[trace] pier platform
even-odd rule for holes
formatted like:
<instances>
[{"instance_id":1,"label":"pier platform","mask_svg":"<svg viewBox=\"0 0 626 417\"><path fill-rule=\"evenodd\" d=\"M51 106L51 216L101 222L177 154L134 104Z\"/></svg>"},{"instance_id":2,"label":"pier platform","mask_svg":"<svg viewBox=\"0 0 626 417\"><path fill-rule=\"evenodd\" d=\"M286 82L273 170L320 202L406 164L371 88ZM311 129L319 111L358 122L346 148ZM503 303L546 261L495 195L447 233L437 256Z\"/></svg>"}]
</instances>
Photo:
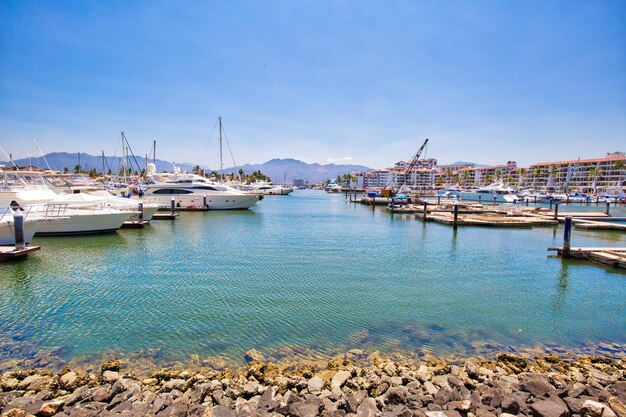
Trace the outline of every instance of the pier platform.
<instances>
[{"instance_id":1,"label":"pier platform","mask_svg":"<svg viewBox=\"0 0 626 417\"><path fill-rule=\"evenodd\" d=\"M40 246L26 246L25 248L17 250L14 246L0 246L0 261L3 261L23 257L27 255L32 252L40 250Z\"/></svg>"},{"instance_id":2,"label":"pier platform","mask_svg":"<svg viewBox=\"0 0 626 417\"><path fill-rule=\"evenodd\" d=\"M575 228L595 230L613 230L622 231L626 232L626 224L611 223L610 221L593 221L581 219L573 219L573 224ZM614 220L613 218L609 220Z\"/></svg>"},{"instance_id":3,"label":"pier platform","mask_svg":"<svg viewBox=\"0 0 626 417\"><path fill-rule=\"evenodd\" d=\"M170 213L172 212L166 213L159 213L157 212L152 216L152 220L175 220L178 215L177 213Z\"/></svg>"},{"instance_id":4,"label":"pier platform","mask_svg":"<svg viewBox=\"0 0 626 417\"><path fill-rule=\"evenodd\" d=\"M626 269L626 247L622 248L610 248L602 247L604 248L590 247L570 247L570 257L576 259L589 260L624 269ZM563 247L555 247L553 248L548 248L548 251L556 251L558 256L563 256Z\"/></svg>"},{"instance_id":5,"label":"pier platform","mask_svg":"<svg viewBox=\"0 0 626 417\"><path fill-rule=\"evenodd\" d=\"M150 222L145 220L141 221L137 220L128 220L123 223L121 227L123 229L133 229L144 228L145 226L150 224Z\"/></svg>"},{"instance_id":6,"label":"pier platform","mask_svg":"<svg viewBox=\"0 0 626 417\"><path fill-rule=\"evenodd\" d=\"M457 223L458 226L471 226L494 227L521 228L529 228L541 226L550 226L558 224L558 221L551 219L546 219L537 217L519 216L498 215L483 213L476 213L459 215ZM447 212L432 212L426 216L426 221L432 221L443 224L454 225L454 217L453 213ZM416 219L422 219L423 216L416 215Z\"/></svg>"}]
</instances>

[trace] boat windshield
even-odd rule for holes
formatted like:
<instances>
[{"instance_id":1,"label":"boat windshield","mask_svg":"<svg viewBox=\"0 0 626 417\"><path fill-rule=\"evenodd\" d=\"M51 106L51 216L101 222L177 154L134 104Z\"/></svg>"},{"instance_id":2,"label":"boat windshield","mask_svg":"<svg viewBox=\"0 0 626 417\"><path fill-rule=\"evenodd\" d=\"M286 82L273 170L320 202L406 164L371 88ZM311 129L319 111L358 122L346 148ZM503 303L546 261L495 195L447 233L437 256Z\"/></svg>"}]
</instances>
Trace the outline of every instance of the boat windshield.
<instances>
[{"instance_id":1,"label":"boat windshield","mask_svg":"<svg viewBox=\"0 0 626 417\"><path fill-rule=\"evenodd\" d=\"M41 175L37 173L21 173L9 171L2 171L0 174L0 189L6 190L18 188L47 188Z\"/></svg>"}]
</instances>

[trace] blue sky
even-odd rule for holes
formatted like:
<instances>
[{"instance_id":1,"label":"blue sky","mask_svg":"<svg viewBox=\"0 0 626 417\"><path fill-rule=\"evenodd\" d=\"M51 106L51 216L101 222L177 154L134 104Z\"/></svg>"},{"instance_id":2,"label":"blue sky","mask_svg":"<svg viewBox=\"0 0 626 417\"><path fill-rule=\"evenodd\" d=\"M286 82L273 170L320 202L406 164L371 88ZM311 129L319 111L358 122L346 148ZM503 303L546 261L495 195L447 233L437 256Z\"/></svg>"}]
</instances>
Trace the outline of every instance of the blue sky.
<instances>
[{"instance_id":1,"label":"blue sky","mask_svg":"<svg viewBox=\"0 0 626 417\"><path fill-rule=\"evenodd\" d=\"M217 166L217 142L211 135L217 116L221 114L237 164L262 162L275 157L292 157L311 162L357 163L379 168L410 157L427 137L431 140L426 154L444 163L460 160L494 164L516 159L521 166L541 161L603 156L607 151L626 150L626 5L625 1L273 1L52 1L5 0L0 3L0 146L19 157L35 154L35 137L45 152L63 151L113 154L118 147L120 131L124 130L135 152L146 155L155 139L160 159Z\"/></svg>"}]
</instances>

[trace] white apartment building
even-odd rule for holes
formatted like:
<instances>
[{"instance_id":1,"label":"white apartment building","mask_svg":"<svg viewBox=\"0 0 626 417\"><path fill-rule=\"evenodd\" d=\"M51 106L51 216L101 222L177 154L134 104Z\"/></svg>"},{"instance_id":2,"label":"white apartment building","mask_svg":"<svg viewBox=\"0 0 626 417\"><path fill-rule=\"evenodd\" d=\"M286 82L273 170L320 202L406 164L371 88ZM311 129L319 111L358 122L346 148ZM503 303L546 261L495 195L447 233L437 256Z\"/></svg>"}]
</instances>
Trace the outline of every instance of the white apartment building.
<instances>
[{"instance_id":1,"label":"white apartment building","mask_svg":"<svg viewBox=\"0 0 626 417\"><path fill-rule=\"evenodd\" d=\"M626 191L626 155L622 152L612 152L601 158L535 163L525 170L519 170L518 174L523 188L533 188L538 189L548 187L552 187L560 191L568 191L591 192L600 191L613 193Z\"/></svg>"}]
</instances>

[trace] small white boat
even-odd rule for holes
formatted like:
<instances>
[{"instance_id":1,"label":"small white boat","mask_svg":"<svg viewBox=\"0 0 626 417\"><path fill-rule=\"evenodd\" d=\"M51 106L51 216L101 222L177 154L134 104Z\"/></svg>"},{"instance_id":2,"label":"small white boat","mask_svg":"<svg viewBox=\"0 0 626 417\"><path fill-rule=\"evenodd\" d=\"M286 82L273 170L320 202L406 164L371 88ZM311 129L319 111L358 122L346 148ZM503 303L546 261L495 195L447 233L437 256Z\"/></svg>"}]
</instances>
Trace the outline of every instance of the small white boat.
<instances>
[{"instance_id":1,"label":"small white boat","mask_svg":"<svg viewBox=\"0 0 626 417\"><path fill-rule=\"evenodd\" d=\"M502 186L502 185L491 184L487 186L467 191L461 191L457 194L461 200L476 201L487 203L514 203L519 199L512 188Z\"/></svg>"},{"instance_id":2,"label":"small white boat","mask_svg":"<svg viewBox=\"0 0 626 417\"><path fill-rule=\"evenodd\" d=\"M254 182L250 184L251 190L258 193L265 195L289 195L293 190L293 189L279 185L275 185L270 182L258 181L259 182Z\"/></svg>"}]
</instances>

